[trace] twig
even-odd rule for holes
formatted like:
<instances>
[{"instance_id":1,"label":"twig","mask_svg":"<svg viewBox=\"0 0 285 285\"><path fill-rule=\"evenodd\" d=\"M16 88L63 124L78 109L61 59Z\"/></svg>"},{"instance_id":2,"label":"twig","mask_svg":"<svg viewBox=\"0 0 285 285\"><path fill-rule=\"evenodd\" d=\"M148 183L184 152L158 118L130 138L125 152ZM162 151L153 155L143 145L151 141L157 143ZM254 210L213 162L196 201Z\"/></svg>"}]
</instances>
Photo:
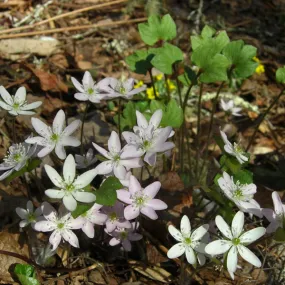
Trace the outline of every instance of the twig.
<instances>
[{"instance_id":1,"label":"twig","mask_svg":"<svg viewBox=\"0 0 285 285\"><path fill-rule=\"evenodd\" d=\"M146 16L143 18L128 20L124 20L107 23L96 24L84 25L72 27L68 27L52 29L39 31L27 32L15 34L8 35L4 35L0 36L0 39L14 38L23 37L45 34L49 34L63 32L81 30L92 28L97 28L113 26L120 25L135 23L140 22L147 20Z\"/></svg>"},{"instance_id":2,"label":"twig","mask_svg":"<svg viewBox=\"0 0 285 285\"><path fill-rule=\"evenodd\" d=\"M58 19L66 17L80 13L92 10L109 6L125 2L129 1L127 0L118 0L111 2L107 3L94 5L87 7L86 7L69 12L59 15L58 15L31 25L27 25L22 27L12 28L0 31L0 34L4 34L18 31L22 31L22 30L34 28L34 27L42 25Z\"/></svg>"}]
</instances>

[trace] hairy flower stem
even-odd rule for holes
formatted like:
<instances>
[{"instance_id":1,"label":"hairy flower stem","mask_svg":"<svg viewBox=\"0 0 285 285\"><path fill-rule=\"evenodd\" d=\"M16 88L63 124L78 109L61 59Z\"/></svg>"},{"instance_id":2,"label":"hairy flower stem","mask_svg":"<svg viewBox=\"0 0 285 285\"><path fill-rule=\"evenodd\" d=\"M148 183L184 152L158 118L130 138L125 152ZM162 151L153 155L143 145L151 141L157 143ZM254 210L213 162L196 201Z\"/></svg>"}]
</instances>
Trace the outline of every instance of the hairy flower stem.
<instances>
[{"instance_id":1,"label":"hairy flower stem","mask_svg":"<svg viewBox=\"0 0 285 285\"><path fill-rule=\"evenodd\" d=\"M121 126L121 110L122 112L121 107L121 98L119 98L118 101L118 127L119 137L120 143L122 143L122 139L121 134L122 133Z\"/></svg>"},{"instance_id":2,"label":"hairy flower stem","mask_svg":"<svg viewBox=\"0 0 285 285\"><path fill-rule=\"evenodd\" d=\"M87 112L89 108L90 103L88 102L85 107L85 112L84 110L82 121L81 132L80 137L81 147L80 151L81 149L81 155L83 155L84 149L83 142L84 126L87 113Z\"/></svg>"},{"instance_id":3,"label":"hairy flower stem","mask_svg":"<svg viewBox=\"0 0 285 285\"><path fill-rule=\"evenodd\" d=\"M196 178L198 178L199 165L200 153L199 149L200 141L200 131L201 113L202 103L201 105L202 100L203 88L203 83L201 83L200 88L198 103L198 107L197 122L197 129L196 146L196 165L195 170Z\"/></svg>"},{"instance_id":4,"label":"hairy flower stem","mask_svg":"<svg viewBox=\"0 0 285 285\"><path fill-rule=\"evenodd\" d=\"M149 73L150 77L152 86L154 93L155 99L159 98L157 96L157 95L155 87L155 84L151 69L150 68Z\"/></svg>"},{"instance_id":5,"label":"hairy flower stem","mask_svg":"<svg viewBox=\"0 0 285 285\"><path fill-rule=\"evenodd\" d=\"M265 118L266 116L270 111L273 107L278 101L283 94L285 89L285 87L284 87L279 94L273 101L268 108L263 114L260 118L257 119L258 122L255 128L253 135L252 135L250 140L247 146L246 151L248 151L253 142L258 131L259 127Z\"/></svg>"}]
</instances>

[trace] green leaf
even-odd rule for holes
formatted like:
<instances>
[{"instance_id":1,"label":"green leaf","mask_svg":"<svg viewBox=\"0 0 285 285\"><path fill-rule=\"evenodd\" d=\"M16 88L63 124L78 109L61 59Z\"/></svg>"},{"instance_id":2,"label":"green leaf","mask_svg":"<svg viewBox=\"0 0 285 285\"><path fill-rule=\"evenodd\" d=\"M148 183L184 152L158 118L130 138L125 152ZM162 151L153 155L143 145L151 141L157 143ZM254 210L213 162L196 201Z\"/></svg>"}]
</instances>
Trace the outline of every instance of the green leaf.
<instances>
[{"instance_id":1,"label":"green leaf","mask_svg":"<svg viewBox=\"0 0 285 285\"><path fill-rule=\"evenodd\" d=\"M205 25L205 26L202 30L201 34L202 38L209 38L213 37L213 36L216 32L217 31L213 28L207 25Z\"/></svg>"},{"instance_id":2,"label":"green leaf","mask_svg":"<svg viewBox=\"0 0 285 285\"><path fill-rule=\"evenodd\" d=\"M35 271L33 266L24 264L17 264L14 269L14 273L15 273L18 279L22 285L40 285L39 281L36 278L36 276Z\"/></svg>"},{"instance_id":3,"label":"green leaf","mask_svg":"<svg viewBox=\"0 0 285 285\"><path fill-rule=\"evenodd\" d=\"M175 23L172 18L169 14L162 16L161 20L160 16L154 15L150 16L147 23L140 23L138 26L139 32L142 39L145 43L151 46L155 44L157 41L161 40L168 41L166 40L171 40L176 37L176 27Z\"/></svg>"},{"instance_id":4,"label":"green leaf","mask_svg":"<svg viewBox=\"0 0 285 285\"><path fill-rule=\"evenodd\" d=\"M216 30L207 25L202 29L201 35L193 36L191 36L191 44L193 51L196 49L205 42L208 38L212 38L216 32Z\"/></svg>"},{"instance_id":5,"label":"green leaf","mask_svg":"<svg viewBox=\"0 0 285 285\"><path fill-rule=\"evenodd\" d=\"M155 49L154 48L147 51L145 50L140 50L136 51L131 55L126 58L126 62L129 66L131 70L139 74L143 74L146 75L147 73L152 67L151 61L155 55Z\"/></svg>"},{"instance_id":6,"label":"green leaf","mask_svg":"<svg viewBox=\"0 0 285 285\"><path fill-rule=\"evenodd\" d=\"M153 114L156 110L161 109L163 112L164 113L166 109L166 108L163 102L161 101L155 100L151 100L150 105L150 109Z\"/></svg>"},{"instance_id":7,"label":"green leaf","mask_svg":"<svg viewBox=\"0 0 285 285\"><path fill-rule=\"evenodd\" d=\"M152 65L156 68L162 72L166 74L172 74L172 65L177 62L183 60L183 54L181 50L177 47L168 43L165 43L163 47L159 50L161 51L155 55L151 61Z\"/></svg>"},{"instance_id":8,"label":"green leaf","mask_svg":"<svg viewBox=\"0 0 285 285\"><path fill-rule=\"evenodd\" d=\"M149 107L149 102L147 101L139 101L135 102L136 111L137 110L139 111L142 112L146 111Z\"/></svg>"},{"instance_id":9,"label":"green leaf","mask_svg":"<svg viewBox=\"0 0 285 285\"><path fill-rule=\"evenodd\" d=\"M283 68L278 68L276 72L276 80L277 82L285 84L285 66L281 67Z\"/></svg>"},{"instance_id":10,"label":"green leaf","mask_svg":"<svg viewBox=\"0 0 285 285\"><path fill-rule=\"evenodd\" d=\"M36 158L29 160L26 165L21 169L19 171L15 171L9 176L4 180L8 183L10 183L14 178L22 176L24 173L29 172L30 172L36 168L40 165L42 161L40 159Z\"/></svg>"},{"instance_id":11,"label":"green leaf","mask_svg":"<svg viewBox=\"0 0 285 285\"><path fill-rule=\"evenodd\" d=\"M226 167L230 170L232 174L235 174L239 172L241 168L241 165L235 157L231 156L226 156L225 161L225 163Z\"/></svg>"},{"instance_id":12,"label":"green leaf","mask_svg":"<svg viewBox=\"0 0 285 285\"><path fill-rule=\"evenodd\" d=\"M123 111L120 119L121 129L122 130L126 129L127 128L131 129L132 127L136 125L136 110L135 103L131 101L129 101L126 105ZM117 114L114 118L115 123L118 124L118 116Z\"/></svg>"},{"instance_id":13,"label":"green leaf","mask_svg":"<svg viewBox=\"0 0 285 285\"><path fill-rule=\"evenodd\" d=\"M245 78L250 76L255 72L256 68L259 64L252 60L254 56L255 58L257 49L254 47L250 45L244 45L244 43L241 39L237 41L233 41L227 44L228 45L224 48L222 53L225 55L230 62L231 66L233 66L233 71L235 76L239 78Z\"/></svg>"},{"instance_id":14,"label":"green leaf","mask_svg":"<svg viewBox=\"0 0 285 285\"><path fill-rule=\"evenodd\" d=\"M283 228L279 227L275 233L273 237L274 240L280 242L285 242L285 230Z\"/></svg>"},{"instance_id":15,"label":"green leaf","mask_svg":"<svg viewBox=\"0 0 285 285\"><path fill-rule=\"evenodd\" d=\"M78 203L76 208L72 213L73 218L76 218L85 213L95 204L90 203L92 204L80 204Z\"/></svg>"},{"instance_id":16,"label":"green leaf","mask_svg":"<svg viewBox=\"0 0 285 285\"><path fill-rule=\"evenodd\" d=\"M116 190L120 189L124 188L123 187L118 178L114 177L108 177L102 184L99 189L95 192L96 198L96 203L102 205L108 206L112 206L115 204L117 197Z\"/></svg>"},{"instance_id":17,"label":"green leaf","mask_svg":"<svg viewBox=\"0 0 285 285\"><path fill-rule=\"evenodd\" d=\"M183 121L184 118L182 109L179 105L175 99L171 99L168 104L166 108L166 110L163 114L162 120L160 125L163 127L170 126L174 128L178 128L182 125Z\"/></svg>"},{"instance_id":18,"label":"green leaf","mask_svg":"<svg viewBox=\"0 0 285 285\"><path fill-rule=\"evenodd\" d=\"M253 174L249 171L245 169L241 170L240 170L234 174L234 180L235 182L239 181L242 184L249 184L253 183Z\"/></svg>"},{"instance_id":19,"label":"green leaf","mask_svg":"<svg viewBox=\"0 0 285 285\"><path fill-rule=\"evenodd\" d=\"M196 73L189 67L187 66L183 69L185 70L184 73L178 76L179 82L180 80L183 84L184 85L188 87L192 84L195 85L197 84L197 77Z\"/></svg>"}]
</instances>

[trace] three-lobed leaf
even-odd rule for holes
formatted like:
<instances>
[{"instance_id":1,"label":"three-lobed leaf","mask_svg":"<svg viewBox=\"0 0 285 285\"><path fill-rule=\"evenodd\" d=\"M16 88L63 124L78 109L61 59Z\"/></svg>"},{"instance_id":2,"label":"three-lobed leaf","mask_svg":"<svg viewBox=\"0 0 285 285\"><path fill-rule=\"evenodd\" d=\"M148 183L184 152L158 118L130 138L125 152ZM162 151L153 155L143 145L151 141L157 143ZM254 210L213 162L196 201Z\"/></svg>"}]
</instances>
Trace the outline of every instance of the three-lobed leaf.
<instances>
[{"instance_id":1,"label":"three-lobed leaf","mask_svg":"<svg viewBox=\"0 0 285 285\"><path fill-rule=\"evenodd\" d=\"M281 67L283 68L278 68L276 72L276 80L277 82L285 84L285 66Z\"/></svg>"},{"instance_id":2,"label":"three-lobed leaf","mask_svg":"<svg viewBox=\"0 0 285 285\"><path fill-rule=\"evenodd\" d=\"M40 285L39 281L36 278L36 276L35 271L33 266L25 264L16 264L15 269L14 267L14 272L22 285Z\"/></svg>"}]
</instances>

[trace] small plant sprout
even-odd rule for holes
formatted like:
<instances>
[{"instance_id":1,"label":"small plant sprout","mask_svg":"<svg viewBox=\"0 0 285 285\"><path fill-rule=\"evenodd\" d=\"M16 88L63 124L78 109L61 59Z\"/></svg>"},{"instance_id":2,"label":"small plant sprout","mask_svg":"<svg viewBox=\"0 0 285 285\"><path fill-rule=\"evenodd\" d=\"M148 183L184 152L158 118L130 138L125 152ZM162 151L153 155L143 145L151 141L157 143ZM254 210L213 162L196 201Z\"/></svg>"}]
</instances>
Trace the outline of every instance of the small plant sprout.
<instances>
[{"instance_id":1,"label":"small plant sprout","mask_svg":"<svg viewBox=\"0 0 285 285\"><path fill-rule=\"evenodd\" d=\"M256 215L256 216L261 217L262 217L262 212L260 206L253 198L253 197L256 192L256 185L252 183L248 184L242 184L238 181L235 183L233 179L228 173L224 172L223 171L223 176L218 179L218 183L223 192L227 197L229 199L236 204L236 205L241 211Z\"/></svg>"},{"instance_id":2,"label":"small plant sprout","mask_svg":"<svg viewBox=\"0 0 285 285\"><path fill-rule=\"evenodd\" d=\"M191 264L195 266L197 262L197 258L200 265L204 265L206 260L204 253L205 253L205 248L206 244L204 244L201 240L205 235L209 229L209 225L207 224L202 225L191 233L191 225L188 217L185 215L181 218L180 231L173 226L171 224L168 228L169 233L173 236L173 238L179 242L170 248L168 252L167 251L167 256L172 259L173 258L177 258L185 253L187 261Z\"/></svg>"},{"instance_id":3,"label":"small plant sprout","mask_svg":"<svg viewBox=\"0 0 285 285\"><path fill-rule=\"evenodd\" d=\"M100 103L101 100L106 99L107 95L103 90L107 83L106 79L101 80L101 81L96 84L93 79L90 73L91 72L86 71L84 74L81 85L74 77L71 77L72 82L75 87L79 92L74 95L74 96L77 100L84 101L89 101L93 103Z\"/></svg>"},{"instance_id":4,"label":"small plant sprout","mask_svg":"<svg viewBox=\"0 0 285 285\"><path fill-rule=\"evenodd\" d=\"M216 216L215 221L218 228L222 234L226 239L222 239L216 240L208 244L205 248L205 253L212 255L216 255L225 254L226 262L227 269L233 280L234 278L234 274L237 268L238 258L238 253L245 260L253 265L257 267L261 267L261 263L258 257L250 250L246 246L252 243L264 235L267 230L263 227L258 227L250 230L245 233L243 229L244 225L244 213L240 211L234 216L232 223L231 229L221 216Z\"/></svg>"},{"instance_id":5,"label":"small plant sprout","mask_svg":"<svg viewBox=\"0 0 285 285\"><path fill-rule=\"evenodd\" d=\"M75 154L75 158L76 166L77 169L83 169L87 168L92 165L97 161L97 159L94 155L93 149L90 148L85 155L81 155Z\"/></svg>"},{"instance_id":6,"label":"small plant sprout","mask_svg":"<svg viewBox=\"0 0 285 285\"><path fill-rule=\"evenodd\" d=\"M37 145L32 146L26 143L20 143L18 144L14 144L10 146L6 156L5 155L4 161L0 166L0 171L4 171L0 176L0 181L4 180L6 178L10 175L11 175L13 171L18 171L22 169L26 164L29 159L34 155L36 151Z\"/></svg>"},{"instance_id":7,"label":"small plant sprout","mask_svg":"<svg viewBox=\"0 0 285 285\"><path fill-rule=\"evenodd\" d=\"M273 192L272 194L272 198L274 206L274 211L271 209L262 209L262 211L263 215L267 218L270 223L266 230L267 230L267 233L271 233L276 231L279 228L284 228L285 216L285 206L282 202L278 193L277 192Z\"/></svg>"},{"instance_id":8,"label":"small plant sprout","mask_svg":"<svg viewBox=\"0 0 285 285\"><path fill-rule=\"evenodd\" d=\"M45 165L45 169L47 174L55 186L59 188L59 190L53 189L49 189L44 192L48 197L58 199L62 199L65 207L70 211L74 211L77 206L77 201L84 203L90 203L95 201L96 197L93 193L84 191L83 188L90 184L97 174L95 169L88 171L75 178L76 174L76 166L74 158L70 153L66 159L63 166L63 177L61 177L55 169L48 165Z\"/></svg>"},{"instance_id":9,"label":"small plant sprout","mask_svg":"<svg viewBox=\"0 0 285 285\"><path fill-rule=\"evenodd\" d=\"M70 244L75 247L79 248L79 242L77 237L72 230L77 229L81 229L83 225L83 219L79 218L74 219L71 215L71 213L66 211L62 206L59 211L58 215L56 211L48 202L43 202L42 209L43 215L46 220L41 220L35 223L34 227L36 231L47 232L53 231L49 239L50 244L53 246L52 250L55 250L63 239Z\"/></svg>"},{"instance_id":10,"label":"small plant sprout","mask_svg":"<svg viewBox=\"0 0 285 285\"><path fill-rule=\"evenodd\" d=\"M66 159L66 153L64 147L67 146L71 146L76 147L80 145L80 141L76 138L69 135L75 132L80 125L81 121L77 120L74 121L65 128L65 114L63 110L59 110L56 115L53 122L52 128L48 126L40 120L36 118L32 118L32 124L35 130L40 136L38 136L26 139L26 142L30 144L37 144L44 147L38 154L38 157L43 157L47 155L55 149L56 155L61 159Z\"/></svg>"},{"instance_id":11,"label":"small plant sprout","mask_svg":"<svg viewBox=\"0 0 285 285\"><path fill-rule=\"evenodd\" d=\"M240 116L242 115L238 112L242 111L242 108L238 107L235 107L234 102L235 101L231 100L227 101L227 102L222 99L221 99L220 103L221 107L226 113L231 114L234 116Z\"/></svg>"},{"instance_id":12,"label":"small plant sprout","mask_svg":"<svg viewBox=\"0 0 285 285\"><path fill-rule=\"evenodd\" d=\"M108 234L112 236L113 238L109 241L109 245L114 246L121 244L124 250L127 251L131 251L132 246L131 245L131 241L137 241L141 239L142 239L143 236L140 234L135 232L135 223L131 223L131 228L116 228L115 230ZM137 224L137 229L138 227L138 222Z\"/></svg>"},{"instance_id":13,"label":"small plant sprout","mask_svg":"<svg viewBox=\"0 0 285 285\"><path fill-rule=\"evenodd\" d=\"M108 94L109 97L121 97L127 99L131 99L134 95L139 93L145 90L147 86L143 85L140 87L136 88L134 87L135 81L133 78L126 79L122 77L121 79L117 79L109 77L110 78L106 78L107 82L104 89Z\"/></svg>"},{"instance_id":14,"label":"small plant sprout","mask_svg":"<svg viewBox=\"0 0 285 285\"><path fill-rule=\"evenodd\" d=\"M90 209L81 215L79 216L82 218L83 222L82 231L90 238L94 238L95 232L94 228L94 224L101 225L103 225L106 221L108 216L99 211L102 207L102 205L96 204L94 204Z\"/></svg>"},{"instance_id":15,"label":"small plant sprout","mask_svg":"<svg viewBox=\"0 0 285 285\"><path fill-rule=\"evenodd\" d=\"M30 224L31 224L32 227L34 227L34 225L37 221L40 216L42 215L42 211L41 207L37 208L34 212L34 207L32 201L28 201L26 206L27 208L28 209L24 209L19 207L16 208L16 212L18 215L22 220L23 221L20 221L19 225L21 228L25 227Z\"/></svg>"},{"instance_id":16,"label":"small plant sprout","mask_svg":"<svg viewBox=\"0 0 285 285\"><path fill-rule=\"evenodd\" d=\"M237 159L240 164L244 164L243 163L248 161L248 157L246 156L244 151L238 144L234 143L234 145L228 140L226 134L222 131L220 131L221 135L222 138L225 145L224 146L224 150L229 154Z\"/></svg>"},{"instance_id":17,"label":"small plant sprout","mask_svg":"<svg viewBox=\"0 0 285 285\"><path fill-rule=\"evenodd\" d=\"M42 103L43 102L39 101L28 104L26 100L26 91L25 87L20 87L17 91L15 95L16 96L11 96L6 89L2 86L0 86L0 95L4 101L0 101L0 105L3 109L8 111L8 113L15 116L20 115L31 115L35 114L35 112L30 110L32 110L38 108Z\"/></svg>"},{"instance_id":18,"label":"small plant sprout","mask_svg":"<svg viewBox=\"0 0 285 285\"><path fill-rule=\"evenodd\" d=\"M155 182L149 185L145 188L142 188L140 184L133 174L130 178L129 191L125 190L117 190L117 195L118 199L129 205L124 209L124 215L127 220L131 220L136 218L141 213L153 220L157 219L158 217L155 210L162 210L167 209L167 205L162 201L158 199L154 199L159 190L161 186L161 182Z\"/></svg>"},{"instance_id":19,"label":"small plant sprout","mask_svg":"<svg viewBox=\"0 0 285 285\"><path fill-rule=\"evenodd\" d=\"M134 133L126 131L122 133L123 137L127 141L128 145L126 147L130 150L134 148L141 151L141 155L145 154L144 161L153 166L156 162L157 153L169 151L171 149L175 146L173 142L167 142L167 140L173 133L171 127L159 128L158 127L162 118L162 114L161 110L157 110L152 116L148 123L146 119L140 112L136 112L138 126L133 127Z\"/></svg>"},{"instance_id":20,"label":"small plant sprout","mask_svg":"<svg viewBox=\"0 0 285 285\"><path fill-rule=\"evenodd\" d=\"M140 153L138 150L134 149L130 150L125 148L121 149L121 145L118 134L114 131L112 131L111 135L108 141L108 151L107 151L98 145L94 143L93 144L96 150L104 156L107 160L102 162L96 167L97 173L103 175L107 175L113 173L117 178L123 177L126 172L126 169L135 168L140 168L143 164L140 158L139 159Z\"/></svg>"},{"instance_id":21,"label":"small plant sprout","mask_svg":"<svg viewBox=\"0 0 285 285\"><path fill-rule=\"evenodd\" d=\"M107 214L106 227L107 232L111 232L115 230L117 228L131 228L131 223L125 219L124 214L124 204L120 202L117 201L114 206L110 207L105 206L102 210L103 213Z\"/></svg>"}]
</instances>

